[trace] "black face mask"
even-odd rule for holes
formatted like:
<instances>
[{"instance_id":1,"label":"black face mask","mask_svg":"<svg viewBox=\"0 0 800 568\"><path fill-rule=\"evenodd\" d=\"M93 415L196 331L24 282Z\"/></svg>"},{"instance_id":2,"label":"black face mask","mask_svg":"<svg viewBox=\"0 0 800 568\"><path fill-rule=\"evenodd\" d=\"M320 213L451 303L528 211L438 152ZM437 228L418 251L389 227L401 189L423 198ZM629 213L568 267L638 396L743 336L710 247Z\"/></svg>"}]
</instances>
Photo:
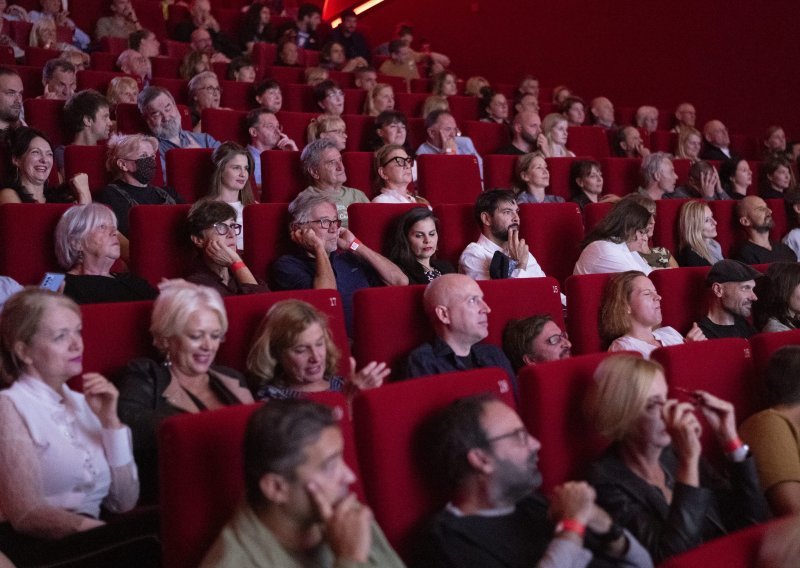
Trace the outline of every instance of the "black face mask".
<instances>
[{"instance_id":1,"label":"black face mask","mask_svg":"<svg viewBox=\"0 0 800 568\"><path fill-rule=\"evenodd\" d=\"M151 157L146 157L135 160L136 167L136 171L130 173L139 183L145 184L149 184L155 176L156 170L156 156L149 156Z\"/></svg>"}]
</instances>

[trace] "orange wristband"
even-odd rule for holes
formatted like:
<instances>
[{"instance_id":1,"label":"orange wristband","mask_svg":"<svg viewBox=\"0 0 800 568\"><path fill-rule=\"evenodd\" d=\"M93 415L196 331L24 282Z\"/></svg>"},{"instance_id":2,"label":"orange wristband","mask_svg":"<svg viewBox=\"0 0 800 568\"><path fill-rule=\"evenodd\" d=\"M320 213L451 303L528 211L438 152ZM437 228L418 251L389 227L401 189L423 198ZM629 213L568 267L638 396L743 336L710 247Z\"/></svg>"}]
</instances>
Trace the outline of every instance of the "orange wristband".
<instances>
[{"instance_id":1,"label":"orange wristband","mask_svg":"<svg viewBox=\"0 0 800 568\"><path fill-rule=\"evenodd\" d=\"M242 269L246 268L246 264L242 261L238 261L234 263L230 267L233 272L236 272Z\"/></svg>"},{"instance_id":2,"label":"orange wristband","mask_svg":"<svg viewBox=\"0 0 800 568\"><path fill-rule=\"evenodd\" d=\"M574 533L583 538L586 528L583 524L576 520L568 518L561 521L556 525L555 533L558 534L565 531Z\"/></svg>"},{"instance_id":3,"label":"orange wristband","mask_svg":"<svg viewBox=\"0 0 800 568\"><path fill-rule=\"evenodd\" d=\"M725 453L730 453L735 451L744 446L744 444L741 439L737 436L726 443L724 449Z\"/></svg>"}]
</instances>

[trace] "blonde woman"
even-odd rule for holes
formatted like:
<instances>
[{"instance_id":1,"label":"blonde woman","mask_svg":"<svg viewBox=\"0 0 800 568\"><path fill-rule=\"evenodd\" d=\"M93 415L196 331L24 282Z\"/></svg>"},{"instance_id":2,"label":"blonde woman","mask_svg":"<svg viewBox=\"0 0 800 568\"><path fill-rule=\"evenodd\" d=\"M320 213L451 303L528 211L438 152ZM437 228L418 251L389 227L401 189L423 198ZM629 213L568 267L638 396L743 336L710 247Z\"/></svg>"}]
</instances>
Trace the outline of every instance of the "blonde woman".
<instances>
[{"instance_id":1,"label":"blonde woman","mask_svg":"<svg viewBox=\"0 0 800 568\"><path fill-rule=\"evenodd\" d=\"M544 154L540 152L532 152L518 157L515 167L513 188L517 195L517 203L561 203L565 201L563 197L546 194L550 180L550 176Z\"/></svg>"},{"instance_id":2,"label":"blonde woman","mask_svg":"<svg viewBox=\"0 0 800 568\"><path fill-rule=\"evenodd\" d=\"M321 114L309 123L307 130L308 141L311 142L318 139L327 139L332 141L340 152L345 150L347 138L346 128L346 124L340 116L325 114Z\"/></svg>"},{"instance_id":3,"label":"blonde woman","mask_svg":"<svg viewBox=\"0 0 800 568\"><path fill-rule=\"evenodd\" d=\"M375 203L417 203L425 205L430 205L426 199L408 190L408 186L413 180L414 159L401 144L387 144L375 152L373 172L376 188L381 192L371 201Z\"/></svg>"},{"instance_id":4,"label":"blonde woman","mask_svg":"<svg viewBox=\"0 0 800 568\"><path fill-rule=\"evenodd\" d=\"M690 201L681 207L679 219L679 243L678 265L683 266L710 266L723 259L721 245L714 239L717 235L717 223L709 206L702 201Z\"/></svg>"},{"instance_id":5,"label":"blonde woman","mask_svg":"<svg viewBox=\"0 0 800 568\"><path fill-rule=\"evenodd\" d=\"M568 120L564 115L557 113L551 113L546 116L542 124L542 132L547 140L548 144L542 150L547 157L575 157L575 154L566 147L568 136Z\"/></svg>"},{"instance_id":6,"label":"blonde woman","mask_svg":"<svg viewBox=\"0 0 800 568\"><path fill-rule=\"evenodd\" d=\"M683 126L679 131L676 152L676 158L684 159L688 159L693 163L700 160L699 154L701 150L703 137L699 131L692 127Z\"/></svg>"},{"instance_id":7,"label":"blonde woman","mask_svg":"<svg viewBox=\"0 0 800 568\"><path fill-rule=\"evenodd\" d=\"M368 116L378 116L381 112L394 110L395 106L395 97L393 89L391 85L384 83L379 83L369 90L365 99L364 114Z\"/></svg>"}]
</instances>

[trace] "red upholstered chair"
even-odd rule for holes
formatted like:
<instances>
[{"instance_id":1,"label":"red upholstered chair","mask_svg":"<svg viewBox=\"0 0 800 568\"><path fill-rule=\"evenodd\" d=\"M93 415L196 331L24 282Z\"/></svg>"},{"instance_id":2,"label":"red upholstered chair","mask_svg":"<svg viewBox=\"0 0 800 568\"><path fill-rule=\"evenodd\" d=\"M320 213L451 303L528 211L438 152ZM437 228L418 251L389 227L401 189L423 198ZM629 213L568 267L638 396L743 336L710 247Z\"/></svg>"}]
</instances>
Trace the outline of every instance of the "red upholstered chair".
<instances>
[{"instance_id":1,"label":"red upholstered chair","mask_svg":"<svg viewBox=\"0 0 800 568\"><path fill-rule=\"evenodd\" d=\"M167 56L175 58L181 59L192 49L189 43L172 40L166 40L166 50Z\"/></svg>"},{"instance_id":2,"label":"red upholstered chair","mask_svg":"<svg viewBox=\"0 0 800 568\"><path fill-rule=\"evenodd\" d=\"M104 94L107 92L109 84L115 77L126 76L121 72L112 70L102 70L90 69L77 72L77 90L94 89Z\"/></svg>"},{"instance_id":3,"label":"red upholstered chair","mask_svg":"<svg viewBox=\"0 0 800 568\"><path fill-rule=\"evenodd\" d=\"M302 170L299 151L268 150L261 154L262 182L261 201L271 203L290 203L307 185Z\"/></svg>"},{"instance_id":4,"label":"red upholstered chair","mask_svg":"<svg viewBox=\"0 0 800 568\"><path fill-rule=\"evenodd\" d=\"M222 90L220 106L243 111L249 110L257 106L254 96L252 83L241 82L221 79L219 82ZM224 75L219 76L224 78Z\"/></svg>"},{"instance_id":5,"label":"red upholstered chair","mask_svg":"<svg viewBox=\"0 0 800 568\"><path fill-rule=\"evenodd\" d=\"M136 104L119 103L116 108L117 129L119 133L124 134L145 133L149 134L149 130L146 123L139 112Z\"/></svg>"},{"instance_id":6,"label":"red upholstered chair","mask_svg":"<svg viewBox=\"0 0 800 568\"><path fill-rule=\"evenodd\" d=\"M29 46L24 48L25 54L24 60L27 66L37 67L41 68L50 60L59 58L61 52L56 49L52 49ZM27 45L27 40L24 44L19 45Z\"/></svg>"},{"instance_id":7,"label":"red upholstered chair","mask_svg":"<svg viewBox=\"0 0 800 568\"><path fill-rule=\"evenodd\" d=\"M155 86L163 87L171 93L177 104L189 105L188 81L180 78L153 77L151 84Z\"/></svg>"},{"instance_id":8,"label":"red upholstered chair","mask_svg":"<svg viewBox=\"0 0 800 568\"><path fill-rule=\"evenodd\" d=\"M767 199L766 202L771 209L774 223L774 227L770 232L770 238L776 241L780 241L783 236L794 226L794 219L796 215L792 210L791 215L792 221L790 222L787 211L788 205L784 199Z\"/></svg>"},{"instance_id":9,"label":"red upholstered chair","mask_svg":"<svg viewBox=\"0 0 800 568\"><path fill-rule=\"evenodd\" d=\"M555 486L570 480L582 479L587 466L600 455L607 445L594 431L591 425L586 422L582 406L587 392L593 381L593 375L598 364L612 354L606 353L594 353L546 363L526 366L521 369L518 376L520 395L520 415L529 431L542 444L539 453L539 468L543 477L542 492L549 493Z\"/></svg>"},{"instance_id":10,"label":"red upholstered chair","mask_svg":"<svg viewBox=\"0 0 800 568\"><path fill-rule=\"evenodd\" d=\"M461 253L470 242L477 240L481 233L474 216L474 205L465 204L452 204L438 205L434 207L434 214L439 220L439 239L438 246L440 256L457 267Z\"/></svg>"},{"instance_id":11,"label":"red upholstered chair","mask_svg":"<svg viewBox=\"0 0 800 568\"><path fill-rule=\"evenodd\" d=\"M432 86L431 79L425 78L421 78L417 79L412 79L409 81L412 94L413 93L423 93L430 94Z\"/></svg>"},{"instance_id":12,"label":"red upholstered chair","mask_svg":"<svg viewBox=\"0 0 800 568\"><path fill-rule=\"evenodd\" d=\"M547 275L555 278L560 282L564 282L572 273L580 252L580 244L583 239L583 221L577 203L543 203L541 204L521 204L520 209L520 236L526 240L531 252Z\"/></svg>"},{"instance_id":13,"label":"red upholstered chair","mask_svg":"<svg viewBox=\"0 0 800 568\"><path fill-rule=\"evenodd\" d=\"M109 36L105 36L100 39L100 45L101 51L92 53L92 58L94 61L94 54L101 53L107 52L113 55L117 56L128 48L128 39Z\"/></svg>"},{"instance_id":14,"label":"red upholstered chair","mask_svg":"<svg viewBox=\"0 0 800 568\"><path fill-rule=\"evenodd\" d=\"M730 139L731 149L738 153L747 160L758 160L760 156L761 150L757 139L748 135L738 134L730 134Z\"/></svg>"},{"instance_id":15,"label":"red upholstered chair","mask_svg":"<svg viewBox=\"0 0 800 568\"><path fill-rule=\"evenodd\" d=\"M652 151L659 152L675 153L677 145L677 140L678 136L677 134L667 130L656 130L650 134L650 148Z\"/></svg>"},{"instance_id":16,"label":"red upholstered chair","mask_svg":"<svg viewBox=\"0 0 800 568\"><path fill-rule=\"evenodd\" d=\"M174 57L158 56L150 59L152 68L153 77L157 77L172 78L176 79L180 78L179 70L181 63L181 58Z\"/></svg>"},{"instance_id":17,"label":"red upholstered chair","mask_svg":"<svg viewBox=\"0 0 800 568\"><path fill-rule=\"evenodd\" d=\"M641 159L637 158L612 158L608 157L600 160L604 178L604 193L608 193L623 196L633 192L640 186L640 179Z\"/></svg>"},{"instance_id":18,"label":"red upholstered chair","mask_svg":"<svg viewBox=\"0 0 800 568\"><path fill-rule=\"evenodd\" d=\"M606 157L610 155L609 145L607 135L604 129L592 126L577 126L568 128L568 148L578 156L590 156L597 160Z\"/></svg>"},{"instance_id":19,"label":"red upholstered chair","mask_svg":"<svg viewBox=\"0 0 800 568\"><path fill-rule=\"evenodd\" d=\"M425 100L430 95L427 93L408 93L401 91L395 91L395 110L401 111L408 117L421 117L423 105Z\"/></svg>"},{"instance_id":20,"label":"red upholstered chair","mask_svg":"<svg viewBox=\"0 0 800 568\"><path fill-rule=\"evenodd\" d=\"M432 470L424 442L427 423L433 415L458 398L486 392L494 393L510 406L514 407L512 389L504 370L493 368L444 374L387 385L363 393L353 400L354 423L359 461L363 471L368 472L363 481L367 500L372 508L376 519L394 549L407 560L415 549L415 532L436 510L444 505L446 496L434 490L429 482Z\"/></svg>"},{"instance_id":21,"label":"red upholstered chair","mask_svg":"<svg viewBox=\"0 0 800 568\"><path fill-rule=\"evenodd\" d=\"M26 99L34 98L43 95L42 72L42 67L20 66L15 66L15 69L20 76L23 82L24 91L24 95ZM28 23L26 22L11 22L14 23Z\"/></svg>"},{"instance_id":22,"label":"red upholstered chair","mask_svg":"<svg viewBox=\"0 0 800 568\"><path fill-rule=\"evenodd\" d=\"M715 200L707 203L711 209L717 224L717 240L720 244L723 256L729 259L737 244L745 239L743 230L739 223L735 213L737 201L731 200Z\"/></svg>"},{"instance_id":23,"label":"red upholstered chair","mask_svg":"<svg viewBox=\"0 0 800 568\"><path fill-rule=\"evenodd\" d=\"M132 5L143 28L153 31L153 32L162 43L167 37L167 25L163 15L162 6L149 0L132 0Z\"/></svg>"},{"instance_id":24,"label":"red upholstered chair","mask_svg":"<svg viewBox=\"0 0 800 568\"><path fill-rule=\"evenodd\" d=\"M690 200L686 199L662 199L656 201L656 220L654 229L653 242L655 246L662 246L667 248L674 256L678 254L679 246L679 215L681 207Z\"/></svg>"},{"instance_id":25,"label":"red upholstered chair","mask_svg":"<svg viewBox=\"0 0 800 568\"><path fill-rule=\"evenodd\" d=\"M280 84L284 89L290 84L301 84L303 81L303 77L304 69L299 67L291 67L274 66L267 68L266 77L270 78L280 83ZM286 96L286 91L283 91L284 99Z\"/></svg>"},{"instance_id":26,"label":"red upholstered chair","mask_svg":"<svg viewBox=\"0 0 800 568\"><path fill-rule=\"evenodd\" d=\"M567 201L571 200L570 179L570 170L573 162L584 159L583 157L560 157L556 158L547 158L546 160L550 178L549 192L550 194L562 197Z\"/></svg>"},{"instance_id":27,"label":"red upholstered chair","mask_svg":"<svg viewBox=\"0 0 800 568\"><path fill-rule=\"evenodd\" d=\"M378 73L377 78L378 83L386 83L392 85L396 96L400 93L408 93L408 86L405 79L401 77L391 76ZM380 65L378 59L379 55L375 57L374 64L377 69Z\"/></svg>"},{"instance_id":28,"label":"red upholstered chair","mask_svg":"<svg viewBox=\"0 0 800 568\"><path fill-rule=\"evenodd\" d=\"M24 101L25 119L28 125L45 133L53 146L62 144L66 144L72 140L72 135L67 130L62 120L65 101L60 100L37 98L29 98Z\"/></svg>"},{"instance_id":29,"label":"red upholstered chair","mask_svg":"<svg viewBox=\"0 0 800 568\"><path fill-rule=\"evenodd\" d=\"M145 279L155 286L164 278L181 278L190 273L195 252L185 228L185 221L190 205L139 205L130 209L129 216L130 268L132 272Z\"/></svg>"},{"instance_id":30,"label":"red upholstered chair","mask_svg":"<svg viewBox=\"0 0 800 568\"><path fill-rule=\"evenodd\" d=\"M119 53L120 52L115 53L100 51L96 51L91 54L90 70L109 72L116 71L116 63ZM118 40L122 38L114 38Z\"/></svg>"},{"instance_id":31,"label":"red upholstered chair","mask_svg":"<svg viewBox=\"0 0 800 568\"><path fill-rule=\"evenodd\" d=\"M418 178L417 183L420 193L433 204L473 203L482 190L481 176L476 157L471 155L437 155L430 154L417 156L418 168Z\"/></svg>"},{"instance_id":32,"label":"red upholstered chair","mask_svg":"<svg viewBox=\"0 0 800 568\"><path fill-rule=\"evenodd\" d=\"M20 47L28 46L30 39L30 34L32 26L31 22L19 20L14 20L10 21L7 21L9 35ZM27 9L39 9L39 5L36 4Z\"/></svg>"},{"instance_id":33,"label":"red upholstered chair","mask_svg":"<svg viewBox=\"0 0 800 568\"><path fill-rule=\"evenodd\" d=\"M348 207L349 229L364 243L370 248L384 255L388 254L388 242L399 217L409 210L422 205L410 204L354 203Z\"/></svg>"},{"instance_id":34,"label":"red upholstered chair","mask_svg":"<svg viewBox=\"0 0 800 568\"><path fill-rule=\"evenodd\" d=\"M283 108L288 111L301 112L308 112L318 114L322 112L321 108L315 102L313 96L313 87L303 84L289 84L282 87L283 97Z\"/></svg>"},{"instance_id":35,"label":"red upholstered chair","mask_svg":"<svg viewBox=\"0 0 800 568\"><path fill-rule=\"evenodd\" d=\"M70 145L65 146L64 158L65 174L65 179L70 179L75 175L82 172L87 174L89 178L89 184L90 190L94 193L105 185L111 181L111 175L105 167L106 149L106 145L86 146Z\"/></svg>"},{"instance_id":36,"label":"red upholstered chair","mask_svg":"<svg viewBox=\"0 0 800 568\"><path fill-rule=\"evenodd\" d=\"M615 119L617 123L622 126L633 125L636 112L636 107L623 107L619 106L615 108Z\"/></svg>"},{"instance_id":37,"label":"red upholstered chair","mask_svg":"<svg viewBox=\"0 0 800 568\"><path fill-rule=\"evenodd\" d=\"M760 565L757 561L762 543L768 531L787 521L782 519L749 527L701 545L689 551L665 560L659 564L659 568L689 568L693 567L714 568L749 568Z\"/></svg>"},{"instance_id":38,"label":"red upholstered chair","mask_svg":"<svg viewBox=\"0 0 800 568\"><path fill-rule=\"evenodd\" d=\"M598 203L590 203L584 208L585 230L586 234L592 231L606 215L610 212L614 205L614 203L606 202L600 202Z\"/></svg>"},{"instance_id":39,"label":"red upholstered chair","mask_svg":"<svg viewBox=\"0 0 800 568\"><path fill-rule=\"evenodd\" d=\"M374 117L358 114L344 114L342 117L345 123L347 135L346 147L345 150L349 152L359 152L367 149L367 143L374 130ZM360 90L362 93L367 91Z\"/></svg>"},{"instance_id":40,"label":"red upholstered chair","mask_svg":"<svg viewBox=\"0 0 800 568\"><path fill-rule=\"evenodd\" d=\"M307 128L310 121L318 115L318 113L278 111L277 116L284 133L290 138L295 141L299 149L303 148L307 139Z\"/></svg>"},{"instance_id":41,"label":"red upholstered chair","mask_svg":"<svg viewBox=\"0 0 800 568\"><path fill-rule=\"evenodd\" d=\"M687 182L689 170L691 166L691 161L688 159L677 159L673 159L673 164L676 173L678 177L677 185L683 185Z\"/></svg>"},{"instance_id":42,"label":"red upholstered chair","mask_svg":"<svg viewBox=\"0 0 800 568\"><path fill-rule=\"evenodd\" d=\"M518 156L514 155L507 155L489 154L484 157L484 179L485 187L489 189L498 188L508 188L512 186L514 175L514 170Z\"/></svg>"},{"instance_id":43,"label":"red upholstered chair","mask_svg":"<svg viewBox=\"0 0 800 568\"><path fill-rule=\"evenodd\" d=\"M181 415L169 418L163 422L158 434L160 454L170 458L159 460L161 498L163 557L164 565L173 568L189 568L197 566L243 498L244 484L242 453L243 437L248 419L261 404L227 407L216 411ZM309 398L336 409L335 415L339 417L345 444L344 459L357 476L359 471L354 444L353 431L345 398L338 393L313 393ZM358 494L362 494L361 484L357 482L352 487Z\"/></svg>"},{"instance_id":44,"label":"red upholstered chair","mask_svg":"<svg viewBox=\"0 0 800 568\"><path fill-rule=\"evenodd\" d=\"M459 125L463 124L467 121L478 121L478 97L470 96L464 96L456 95L447 98L451 113Z\"/></svg>"},{"instance_id":45,"label":"red upholstered chair","mask_svg":"<svg viewBox=\"0 0 800 568\"><path fill-rule=\"evenodd\" d=\"M565 285L565 291L567 298L567 328L573 347L573 354L579 354L593 353L605 350L601 341L598 328L599 318L599 312L603 290L610 276L609 274L592 274L590 275L574 275L567 278Z\"/></svg>"},{"instance_id":46,"label":"red upholstered chair","mask_svg":"<svg viewBox=\"0 0 800 568\"><path fill-rule=\"evenodd\" d=\"M54 234L55 228L63 213L69 208L69 204L2 204L0 208L0 237L5 245L0 248L0 274L11 277L23 285L34 285L40 282L47 271L62 271L57 262L54 250Z\"/></svg>"},{"instance_id":47,"label":"red upholstered chair","mask_svg":"<svg viewBox=\"0 0 800 568\"><path fill-rule=\"evenodd\" d=\"M268 270L271 264L281 255L288 252L291 246L288 230L289 219L286 203L260 203L248 206L244 210L244 244L245 248L243 259L257 279L268 280Z\"/></svg>"},{"instance_id":48,"label":"red upholstered chair","mask_svg":"<svg viewBox=\"0 0 800 568\"><path fill-rule=\"evenodd\" d=\"M193 203L208 194L210 180L213 173L213 165L211 161L212 148L181 148L167 151L166 158L167 178L174 189L187 203Z\"/></svg>"},{"instance_id":49,"label":"red upholstered chair","mask_svg":"<svg viewBox=\"0 0 800 568\"><path fill-rule=\"evenodd\" d=\"M373 181L372 174L374 154L371 152L351 151L347 151L342 153L343 162L347 176L346 186L358 189L365 193L370 199L377 194L373 186Z\"/></svg>"},{"instance_id":50,"label":"red upholstered chair","mask_svg":"<svg viewBox=\"0 0 800 568\"><path fill-rule=\"evenodd\" d=\"M419 146L427 140L427 132L425 127L424 118L407 117L407 139L411 145L412 148L416 150Z\"/></svg>"},{"instance_id":51,"label":"red upholstered chair","mask_svg":"<svg viewBox=\"0 0 800 568\"><path fill-rule=\"evenodd\" d=\"M666 270L656 270L650 273L649 277L661 297L662 325L673 327L684 335L689 331L693 322L697 322L704 317L707 312L707 296L708 290L705 284L705 279L710 267L683 267Z\"/></svg>"},{"instance_id":52,"label":"red upholstered chair","mask_svg":"<svg viewBox=\"0 0 800 568\"><path fill-rule=\"evenodd\" d=\"M795 329L790 331L770 333L763 333L753 336L749 339L753 360L753 364L755 372L755 377L762 385L769 361L774 353L781 348L787 345L796 345L800 344L800 329Z\"/></svg>"},{"instance_id":53,"label":"red upholstered chair","mask_svg":"<svg viewBox=\"0 0 800 568\"><path fill-rule=\"evenodd\" d=\"M207 108L202 110L202 130L220 141L234 141L244 146L250 143L250 138L245 126L245 119L248 111L242 110L218 109Z\"/></svg>"},{"instance_id":54,"label":"red upholstered chair","mask_svg":"<svg viewBox=\"0 0 800 568\"><path fill-rule=\"evenodd\" d=\"M0 49L0 64L5 65L15 65L16 61L13 50L10 46L2 46Z\"/></svg>"},{"instance_id":55,"label":"red upholstered chair","mask_svg":"<svg viewBox=\"0 0 800 568\"><path fill-rule=\"evenodd\" d=\"M473 142L477 151L482 157L493 153L510 142L508 127L502 124L485 122L481 122L476 120L465 120L462 125L464 135L470 138Z\"/></svg>"},{"instance_id":56,"label":"red upholstered chair","mask_svg":"<svg viewBox=\"0 0 800 568\"><path fill-rule=\"evenodd\" d=\"M257 76L259 79L263 77L269 67L275 62L277 55L277 44L264 42L255 42L253 46L251 57L257 69Z\"/></svg>"},{"instance_id":57,"label":"red upholstered chair","mask_svg":"<svg viewBox=\"0 0 800 568\"><path fill-rule=\"evenodd\" d=\"M302 49L302 48L298 50L299 52L299 60L303 66L308 67L313 67L319 65L319 52L314 50ZM318 32L321 34L323 33L318 28ZM324 26L324 21L321 25Z\"/></svg>"},{"instance_id":58,"label":"red upholstered chair","mask_svg":"<svg viewBox=\"0 0 800 568\"><path fill-rule=\"evenodd\" d=\"M364 107L367 94L366 90L358 88L344 88L345 100L344 115L350 115L363 116L372 120L375 118L365 116L361 114L364 110ZM348 135L351 135L350 130L348 125ZM351 76L353 73L346 73L345 75ZM355 148L360 150L360 146Z\"/></svg>"}]
</instances>

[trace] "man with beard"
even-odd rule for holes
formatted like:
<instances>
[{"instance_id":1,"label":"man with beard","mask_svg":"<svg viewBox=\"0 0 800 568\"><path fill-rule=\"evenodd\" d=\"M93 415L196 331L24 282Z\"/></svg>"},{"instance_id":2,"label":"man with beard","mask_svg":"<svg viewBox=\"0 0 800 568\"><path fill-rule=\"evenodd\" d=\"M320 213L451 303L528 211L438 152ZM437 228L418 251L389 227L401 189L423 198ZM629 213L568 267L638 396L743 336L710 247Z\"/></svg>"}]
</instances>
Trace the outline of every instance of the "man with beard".
<instances>
[{"instance_id":1,"label":"man with beard","mask_svg":"<svg viewBox=\"0 0 800 568\"><path fill-rule=\"evenodd\" d=\"M165 155L169 150L177 148L211 148L215 149L221 144L207 133L187 131L181 128L181 116L175 101L170 92L163 88L154 86L149 86L140 92L137 99L138 108L148 127L158 141L159 147L159 153L165 185L168 181Z\"/></svg>"},{"instance_id":2,"label":"man with beard","mask_svg":"<svg viewBox=\"0 0 800 568\"><path fill-rule=\"evenodd\" d=\"M0 66L0 131L6 131L7 129L25 125L21 118L21 114L23 106L23 84L21 78L17 72L11 68L4 66Z\"/></svg>"},{"instance_id":3,"label":"man with beard","mask_svg":"<svg viewBox=\"0 0 800 568\"><path fill-rule=\"evenodd\" d=\"M515 116L510 126L512 137L511 142L496 152L497 154L512 155L523 155L537 150L543 137L541 130L541 119L537 112L525 110L519 113Z\"/></svg>"},{"instance_id":4,"label":"man with beard","mask_svg":"<svg viewBox=\"0 0 800 568\"><path fill-rule=\"evenodd\" d=\"M571 356L571 343L566 332L562 330L549 314L538 314L523 319L509 320L503 333L503 349L517 372L524 366L563 359Z\"/></svg>"},{"instance_id":5,"label":"man with beard","mask_svg":"<svg viewBox=\"0 0 800 568\"><path fill-rule=\"evenodd\" d=\"M477 161L481 178L483 178L483 161L470 138L461 135L454 117L448 110L434 110L425 117L425 123L427 135L427 141L420 145L416 151L417 155L432 154L461 155L474 155Z\"/></svg>"},{"instance_id":6,"label":"man with beard","mask_svg":"<svg viewBox=\"0 0 800 568\"><path fill-rule=\"evenodd\" d=\"M540 442L530 435L515 411L491 395L479 395L458 400L445 409L438 418L433 439L433 457L453 491L450 501L432 521L427 538L423 540L418 566L495 568L512 566L571 567L596 566L653 566L649 554L634 537L617 525L606 512L595 503L595 490L585 482L568 482L555 488L550 503L535 491L542 481L537 467Z\"/></svg>"},{"instance_id":7,"label":"man with beard","mask_svg":"<svg viewBox=\"0 0 800 568\"><path fill-rule=\"evenodd\" d=\"M748 265L735 260L725 259L714 264L706 277L706 284L710 289L709 312L697 325L708 339L731 337L749 338L757 332L746 319L751 315L753 302L758 299L754 292L756 279L763 275Z\"/></svg>"},{"instance_id":8,"label":"man with beard","mask_svg":"<svg viewBox=\"0 0 800 568\"><path fill-rule=\"evenodd\" d=\"M791 248L780 242L770 240L769 235L770 231L774 226L774 222L771 209L762 198L755 196L746 196L737 203L736 210L737 217L747 236L747 241L741 245L734 258L748 264L761 264L781 261L790 262L796 262L797 258Z\"/></svg>"}]
</instances>

